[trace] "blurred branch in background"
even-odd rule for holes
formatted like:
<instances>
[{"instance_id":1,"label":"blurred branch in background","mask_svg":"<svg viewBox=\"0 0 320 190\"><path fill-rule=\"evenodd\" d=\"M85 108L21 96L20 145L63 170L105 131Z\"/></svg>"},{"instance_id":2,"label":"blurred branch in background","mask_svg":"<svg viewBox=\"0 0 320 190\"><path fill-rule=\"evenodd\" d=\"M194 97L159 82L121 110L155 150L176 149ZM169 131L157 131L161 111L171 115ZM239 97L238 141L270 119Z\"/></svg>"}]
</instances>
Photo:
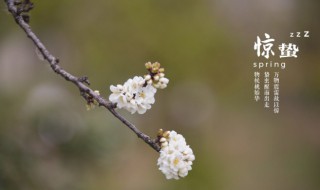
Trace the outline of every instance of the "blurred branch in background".
<instances>
[{"instance_id":1,"label":"blurred branch in background","mask_svg":"<svg viewBox=\"0 0 320 190\"><path fill-rule=\"evenodd\" d=\"M50 65L53 71L62 77L66 80L71 82L76 85L79 89L82 97L86 100L88 104L91 104L93 100L97 101L98 105L104 107L109 110L112 114L133 131L136 135L158 152L161 150L156 140L151 139L148 135L144 134L125 118L115 111L116 105L108 101L101 96L96 92L87 86L86 85L90 85L87 77L76 77L69 73L59 66L59 59L52 55L43 44L37 36L31 29L30 25L28 23L30 19L27 13L33 8L33 3L28 0L20 1L9 0L5 0L9 11L12 15L17 23L24 31L27 35L33 42L43 57Z\"/></svg>"}]
</instances>

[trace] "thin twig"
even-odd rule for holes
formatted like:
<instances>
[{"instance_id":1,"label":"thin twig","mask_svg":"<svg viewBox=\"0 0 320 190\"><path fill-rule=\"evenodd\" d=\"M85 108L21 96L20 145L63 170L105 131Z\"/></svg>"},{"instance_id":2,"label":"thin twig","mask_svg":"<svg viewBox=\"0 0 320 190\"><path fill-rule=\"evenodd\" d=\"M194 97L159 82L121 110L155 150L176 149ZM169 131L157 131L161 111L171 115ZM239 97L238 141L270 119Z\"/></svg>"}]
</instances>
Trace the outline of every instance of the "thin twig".
<instances>
[{"instance_id":1,"label":"thin twig","mask_svg":"<svg viewBox=\"0 0 320 190\"><path fill-rule=\"evenodd\" d=\"M49 64L54 72L62 77L66 80L71 82L79 88L80 92L84 98L89 96L97 101L99 105L104 107L107 109L117 118L136 134L140 138L146 143L150 145L152 148L158 152L160 151L160 148L156 141L152 139L147 135L143 133L136 127L117 112L115 110L115 105L101 96L96 93L90 88L85 84L89 84L87 77L77 77L69 73L62 68L59 64L59 59L52 55L32 30L30 26L24 19L24 17L18 9L16 5L14 0L5 0L9 11L12 15L17 23L24 31L27 35L27 37L31 39L40 52L44 58ZM28 12L28 10L23 12Z\"/></svg>"}]
</instances>

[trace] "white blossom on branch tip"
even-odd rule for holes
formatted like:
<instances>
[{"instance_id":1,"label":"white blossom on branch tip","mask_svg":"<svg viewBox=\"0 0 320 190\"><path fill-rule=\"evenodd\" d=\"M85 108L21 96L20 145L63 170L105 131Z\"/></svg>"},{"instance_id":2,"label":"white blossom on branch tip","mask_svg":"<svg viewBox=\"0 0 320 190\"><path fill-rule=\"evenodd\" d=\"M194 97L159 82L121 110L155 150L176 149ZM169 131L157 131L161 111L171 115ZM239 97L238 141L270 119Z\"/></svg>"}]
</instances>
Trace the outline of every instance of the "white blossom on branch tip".
<instances>
[{"instance_id":1,"label":"white blossom on branch tip","mask_svg":"<svg viewBox=\"0 0 320 190\"><path fill-rule=\"evenodd\" d=\"M147 110L151 108L151 104L154 104L155 100L154 96L157 90L158 89L162 89L166 88L169 82L169 79L165 78L164 69L165 68L161 68L160 63L157 62L153 63L149 62L145 64L147 71L148 69L148 74L143 77L136 76L132 79L128 79L123 85L118 84L117 86L111 85L110 89L112 93L109 97L109 100L116 105L117 108L123 108L132 113L138 112L139 114L143 114Z\"/></svg>"},{"instance_id":2,"label":"white blossom on branch tip","mask_svg":"<svg viewBox=\"0 0 320 190\"><path fill-rule=\"evenodd\" d=\"M193 152L189 145L187 145L184 137L180 134L178 134L174 131L168 131L160 135L159 141L161 146L160 155L157 164L162 172L166 177L168 179L179 179L185 177L192 168L192 163L195 159Z\"/></svg>"},{"instance_id":3,"label":"white blossom on branch tip","mask_svg":"<svg viewBox=\"0 0 320 190\"><path fill-rule=\"evenodd\" d=\"M112 93L109 97L109 99L112 103L116 103L118 108L123 108L127 110L133 114L133 113L137 112L140 114L147 112L145 111L151 108L151 104L154 104L155 100L154 96L157 90L151 85L145 85L145 80L141 77L136 76L132 79L128 79L123 85L119 85L115 86L111 84L110 89Z\"/></svg>"}]
</instances>

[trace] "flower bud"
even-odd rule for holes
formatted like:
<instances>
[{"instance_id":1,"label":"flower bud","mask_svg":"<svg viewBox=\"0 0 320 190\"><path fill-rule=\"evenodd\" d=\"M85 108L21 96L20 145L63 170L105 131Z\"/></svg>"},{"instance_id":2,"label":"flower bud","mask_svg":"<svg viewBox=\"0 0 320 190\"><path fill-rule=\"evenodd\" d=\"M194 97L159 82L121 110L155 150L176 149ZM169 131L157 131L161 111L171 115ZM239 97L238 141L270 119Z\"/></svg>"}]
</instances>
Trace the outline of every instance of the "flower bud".
<instances>
[{"instance_id":1,"label":"flower bud","mask_svg":"<svg viewBox=\"0 0 320 190\"><path fill-rule=\"evenodd\" d=\"M150 75L146 75L145 78L146 82L147 81L151 79L151 76Z\"/></svg>"},{"instance_id":2,"label":"flower bud","mask_svg":"<svg viewBox=\"0 0 320 190\"><path fill-rule=\"evenodd\" d=\"M156 83L152 85L156 88L160 88L160 84L158 83Z\"/></svg>"},{"instance_id":3,"label":"flower bud","mask_svg":"<svg viewBox=\"0 0 320 190\"><path fill-rule=\"evenodd\" d=\"M165 142L161 144L161 146L162 148L168 146L168 142Z\"/></svg>"},{"instance_id":4,"label":"flower bud","mask_svg":"<svg viewBox=\"0 0 320 190\"><path fill-rule=\"evenodd\" d=\"M168 138L170 133L170 131L166 131L163 133L163 137Z\"/></svg>"},{"instance_id":5,"label":"flower bud","mask_svg":"<svg viewBox=\"0 0 320 190\"><path fill-rule=\"evenodd\" d=\"M163 77L163 78L160 79L160 83L161 82L165 84L168 84L169 83L169 79Z\"/></svg>"},{"instance_id":6,"label":"flower bud","mask_svg":"<svg viewBox=\"0 0 320 190\"><path fill-rule=\"evenodd\" d=\"M167 87L167 85L165 84L160 84L159 87L161 89L163 89Z\"/></svg>"},{"instance_id":7,"label":"flower bud","mask_svg":"<svg viewBox=\"0 0 320 190\"><path fill-rule=\"evenodd\" d=\"M165 69L163 68L159 68L159 70L157 70L161 73L164 73Z\"/></svg>"},{"instance_id":8,"label":"flower bud","mask_svg":"<svg viewBox=\"0 0 320 190\"><path fill-rule=\"evenodd\" d=\"M151 62L147 62L145 65L146 69L150 69L152 66Z\"/></svg>"},{"instance_id":9,"label":"flower bud","mask_svg":"<svg viewBox=\"0 0 320 190\"><path fill-rule=\"evenodd\" d=\"M161 143L163 143L167 141L166 138L162 137L160 140Z\"/></svg>"},{"instance_id":10,"label":"flower bud","mask_svg":"<svg viewBox=\"0 0 320 190\"><path fill-rule=\"evenodd\" d=\"M162 78L166 75L164 73L159 73L160 78Z\"/></svg>"},{"instance_id":11,"label":"flower bud","mask_svg":"<svg viewBox=\"0 0 320 190\"><path fill-rule=\"evenodd\" d=\"M158 136L162 136L163 134L163 129L159 129L158 134Z\"/></svg>"},{"instance_id":12,"label":"flower bud","mask_svg":"<svg viewBox=\"0 0 320 190\"><path fill-rule=\"evenodd\" d=\"M161 78L157 75L155 75L154 78L155 81L157 81Z\"/></svg>"}]
</instances>

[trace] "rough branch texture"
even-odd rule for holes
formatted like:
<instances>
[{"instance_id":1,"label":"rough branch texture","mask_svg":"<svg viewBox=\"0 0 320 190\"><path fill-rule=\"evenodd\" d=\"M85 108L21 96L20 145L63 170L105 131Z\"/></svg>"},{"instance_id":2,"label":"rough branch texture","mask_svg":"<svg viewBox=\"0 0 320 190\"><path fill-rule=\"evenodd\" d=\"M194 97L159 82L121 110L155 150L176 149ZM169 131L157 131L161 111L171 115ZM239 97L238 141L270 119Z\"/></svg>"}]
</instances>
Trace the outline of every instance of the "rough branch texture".
<instances>
[{"instance_id":1,"label":"rough branch texture","mask_svg":"<svg viewBox=\"0 0 320 190\"><path fill-rule=\"evenodd\" d=\"M38 49L44 58L50 65L53 71L62 77L66 80L71 82L76 85L79 89L81 94L87 102L89 97L94 99L98 102L99 106L102 106L109 110L112 114L133 131L140 138L158 152L160 151L160 148L156 141L152 139L147 135L143 133L127 120L117 112L115 110L116 106L96 93L90 88L86 84L90 85L87 77L77 77L69 73L62 68L59 64L59 59L52 55L32 30L29 24L27 23L29 19L26 15L20 14L26 12L27 12L33 8L33 4L29 1L26 1L18 3L13 0L5 0L9 11L12 15L17 23L24 31L27 35L33 42ZM23 9L25 5L27 8Z\"/></svg>"}]
</instances>

